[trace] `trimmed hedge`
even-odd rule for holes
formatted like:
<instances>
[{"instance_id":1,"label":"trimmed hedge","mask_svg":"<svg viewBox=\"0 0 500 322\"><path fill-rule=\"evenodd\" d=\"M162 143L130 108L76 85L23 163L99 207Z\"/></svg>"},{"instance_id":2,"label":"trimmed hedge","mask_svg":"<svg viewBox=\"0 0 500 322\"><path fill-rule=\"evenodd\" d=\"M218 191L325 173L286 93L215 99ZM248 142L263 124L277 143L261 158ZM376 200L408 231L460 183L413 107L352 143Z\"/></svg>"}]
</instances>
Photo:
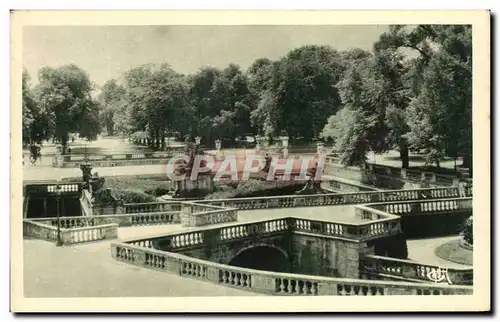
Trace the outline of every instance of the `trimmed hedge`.
<instances>
[{"instance_id":1,"label":"trimmed hedge","mask_svg":"<svg viewBox=\"0 0 500 322\"><path fill-rule=\"evenodd\" d=\"M144 194L150 195L153 197L158 197L167 194L174 186L172 182L162 181L153 181L140 179L130 178L121 178L107 177L104 186L114 191L135 191L140 192Z\"/></svg>"},{"instance_id":2,"label":"trimmed hedge","mask_svg":"<svg viewBox=\"0 0 500 322\"><path fill-rule=\"evenodd\" d=\"M236 183L232 182L228 184L217 187L217 191L206 196L205 199L223 199L232 198L255 197L285 195L292 195L304 188L305 182L281 181L266 181L251 179L241 183L239 183L235 188L231 187L236 185Z\"/></svg>"}]
</instances>

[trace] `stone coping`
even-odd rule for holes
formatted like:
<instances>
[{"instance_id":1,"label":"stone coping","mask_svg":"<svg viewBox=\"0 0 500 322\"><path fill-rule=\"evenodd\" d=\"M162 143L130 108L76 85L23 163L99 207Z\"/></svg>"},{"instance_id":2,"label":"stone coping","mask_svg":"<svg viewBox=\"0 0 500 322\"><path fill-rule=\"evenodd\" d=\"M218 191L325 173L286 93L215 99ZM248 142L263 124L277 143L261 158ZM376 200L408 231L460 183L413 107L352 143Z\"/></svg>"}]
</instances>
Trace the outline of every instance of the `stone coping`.
<instances>
[{"instance_id":1,"label":"stone coping","mask_svg":"<svg viewBox=\"0 0 500 322\"><path fill-rule=\"evenodd\" d=\"M266 200L292 198L309 198L334 197L368 195L370 196L375 195L381 195L407 194L413 192L437 191L441 190L450 191L456 191L456 195L458 196L458 188L454 187L438 187L434 188L415 189L393 190L368 191L358 192L327 193L321 194L297 195L264 196L260 197L228 198L230 199L200 199L190 200L190 202L206 204L228 202L243 201ZM157 204L181 202L182 201L171 200L173 201L165 200L167 201L162 201L142 203L131 203L125 204L122 206L150 205ZM436 197L438 198L418 199L419 200L411 199L411 200L416 202L424 200L429 200L440 199L443 197ZM392 200L383 200L379 202L388 203L393 201L395 202L399 202ZM407 200L400 200L403 201Z\"/></svg>"},{"instance_id":2,"label":"stone coping","mask_svg":"<svg viewBox=\"0 0 500 322\"><path fill-rule=\"evenodd\" d=\"M448 270L449 271L470 272L474 271L472 267L446 267L423 263L412 260L405 259L401 259L389 257L374 255L364 255L365 258L368 258L376 260L387 261L404 264L413 265L419 265L439 268Z\"/></svg>"},{"instance_id":3,"label":"stone coping","mask_svg":"<svg viewBox=\"0 0 500 322\"><path fill-rule=\"evenodd\" d=\"M232 266L199 259L180 254L174 253L117 242L111 242L112 257L116 260L137 266L155 269L177 274L181 276L192 277L232 287L246 288L261 293L269 293L279 295L392 295L400 295L404 294L413 295L435 294L439 295L472 294L474 288L469 286L438 284L430 284L394 281L381 281L341 278L265 271Z\"/></svg>"}]
</instances>

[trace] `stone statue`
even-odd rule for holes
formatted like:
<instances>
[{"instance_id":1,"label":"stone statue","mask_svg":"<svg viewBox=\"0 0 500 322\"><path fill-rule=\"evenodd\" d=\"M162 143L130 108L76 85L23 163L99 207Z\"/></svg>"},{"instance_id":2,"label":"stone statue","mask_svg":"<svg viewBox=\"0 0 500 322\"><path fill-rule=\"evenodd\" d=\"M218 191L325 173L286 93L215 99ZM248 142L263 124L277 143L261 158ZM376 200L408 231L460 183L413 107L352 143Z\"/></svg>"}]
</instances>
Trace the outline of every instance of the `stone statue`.
<instances>
[{"instance_id":1,"label":"stone statue","mask_svg":"<svg viewBox=\"0 0 500 322\"><path fill-rule=\"evenodd\" d=\"M92 176L91 171L93 167L92 164L88 163L83 163L85 164L80 164L80 168L82 172L82 176L83 186L84 189L89 189L90 187L90 181Z\"/></svg>"},{"instance_id":2,"label":"stone statue","mask_svg":"<svg viewBox=\"0 0 500 322\"><path fill-rule=\"evenodd\" d=\"M321 182L320 180L316 180L315 178L317 171L318 165L318 161L316 161L314 167L310 168L309 169L307 174L309 177L304 186L300 191L296 192L296 194L312 194L321 193L324 191L321 187Z\"/></svg>"},{"instance_id":3,"label":"stone statue","mask_svg":"<svg viewBox=\"0 0 500 322\"><path fill-rule=\"evenodd\" d=\"M265 168L264 166L263 171L267 173L269 172L272 160L272 157L268 154L266 154L265 159Z\"/></svg>"}]
</instances>

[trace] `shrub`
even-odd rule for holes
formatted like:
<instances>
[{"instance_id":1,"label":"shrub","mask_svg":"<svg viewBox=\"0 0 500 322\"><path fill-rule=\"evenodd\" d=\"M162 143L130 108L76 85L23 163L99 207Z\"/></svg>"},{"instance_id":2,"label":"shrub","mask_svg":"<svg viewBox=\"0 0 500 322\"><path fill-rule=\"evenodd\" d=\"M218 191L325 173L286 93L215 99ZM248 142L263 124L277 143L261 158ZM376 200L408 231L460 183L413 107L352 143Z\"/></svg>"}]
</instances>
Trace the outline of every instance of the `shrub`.
<instances>
[{"instance_id":1,"label":"shrub","mask_svg":"<svg viewBox=\"0 0 500 322\"><path fill-rule=\"evenodd\" d=\"M227 187L220 188L215 192L208 195L205 199L223 199L232 198L255 197L281 195L289 195L294 194L305 186L305 182L281 181L265 181L252 179L238 184L236 188Z\"/></svg>"},{"instance_id":2,"label":"shrub","mask_svg":"<svg viewBox=\"0 0 500 322\"><path fill-rule=\"evenodd\" d=\"M463 238L468 244L472 245L473 243L473 218L471 215L466 221L463 229L461 233L461 234Z\"/></svg>"},{"instance_id":3,"label":"shrub","mask_svg":"<svg viewBox=\"0 0 500 322\"><path fill-rule=\"evenodd\" d=\"M110 177L106 178L105 187L110 189L114 191L135 191L152 196L153 197L158 197L167 194L174 186L172 182L162 181L154 181L141 179L131 178L119 178Z\"/></svg>"},{"instance_id":4,"label":"shrub","mask_svg":"<svg viewBox=\"0 0 500 322\"><path fill-rule=\"evenodd\" d=\"M128 189L123 189L121 190L112 190L112 192L116 199L120 201L120 203L140 203L153 202L157 199L154 196L150 195L138 190Z\"/></svg>"}]
</instances>

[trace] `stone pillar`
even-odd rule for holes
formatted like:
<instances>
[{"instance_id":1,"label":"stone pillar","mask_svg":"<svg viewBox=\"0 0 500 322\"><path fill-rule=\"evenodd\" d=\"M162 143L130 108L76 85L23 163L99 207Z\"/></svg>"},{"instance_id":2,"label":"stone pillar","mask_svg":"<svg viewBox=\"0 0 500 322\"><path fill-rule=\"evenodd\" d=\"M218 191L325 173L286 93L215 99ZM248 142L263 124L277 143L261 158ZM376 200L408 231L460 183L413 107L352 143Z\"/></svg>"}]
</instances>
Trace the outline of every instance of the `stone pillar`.
<instances>
[{"instance_id":1,"label":"stone pillar","mask_svg":"<svg viewBox=\"0 0 500 322\"><path fill-rule=\"evenodd\" d=\"M181 207L181 215L180 213L181 225L184 227L190 227L191 225L191 217L192 209L191 205L187 204L182 204Z\"/></svg>"},{"instance_id":2,"label":"stone pillar","mask_svg":"<svg viewBox=\"0 0 500 322\"><path fill-rule=\"evenodd\" d=\"M261 138L260 136L256 136L255 138L256 144L256 152L258 152L262 149L261 144Z\"/></svg>"},{"instance_id":3,"label":"stone pillar","mask_svg":"<svg viewBox=\"0 0 500 322\"><path fill-rule=\"evenodd\" d=\"M339 275L344 278L348 278L359 279L360 273L360 258L366 246L366 243L360 243L348 241L345 241L338 251L339 255L337 259L337 266Z\"/></svg>"},{"instance_id":4,"label":"stone pillar","mask_svg":"<svg viewBox=\"0 0 500 322\"><path fill-rule=\"evenodd\" d=\"M322 142L318 142L316 143L317 147L317 152L318 156L322 156L324 153L324 143Z\"/></svg>"}]
</instances>

